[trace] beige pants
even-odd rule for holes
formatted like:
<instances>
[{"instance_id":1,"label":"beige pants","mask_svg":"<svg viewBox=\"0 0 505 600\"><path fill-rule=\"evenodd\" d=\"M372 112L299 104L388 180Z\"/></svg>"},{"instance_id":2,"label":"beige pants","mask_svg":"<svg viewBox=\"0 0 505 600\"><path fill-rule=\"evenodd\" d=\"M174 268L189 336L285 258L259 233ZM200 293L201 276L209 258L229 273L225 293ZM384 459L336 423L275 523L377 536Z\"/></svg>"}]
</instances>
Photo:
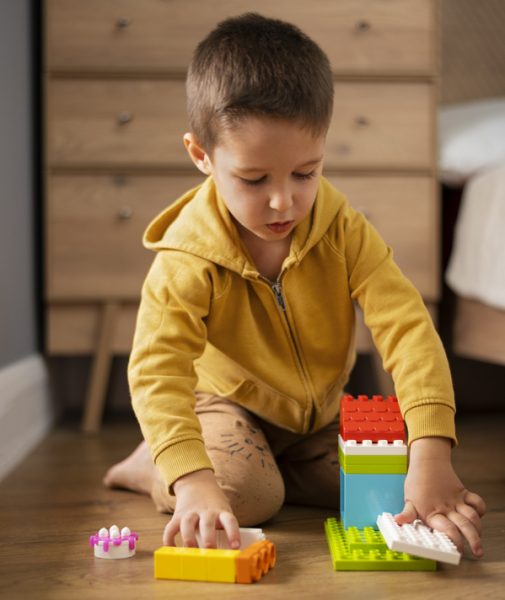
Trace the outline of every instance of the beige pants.
<instances>
[{"instance_id":1,"label":"beige pants","mask_svg":"<svg viewBox=\"0 0 505 600\"><path fill-rule=\"evenodd\" d=\"M231 401L211 394L197 393L196 412L201 424L206 450L214 466L217 481L229 499L234 513L242 526L256 525L274 516L285 502L339 509L338 419L313 434L303 435L291 433L260 419ZM175 498L171 496L171 511L175 506Z\"/></svg>"}]
</instances>

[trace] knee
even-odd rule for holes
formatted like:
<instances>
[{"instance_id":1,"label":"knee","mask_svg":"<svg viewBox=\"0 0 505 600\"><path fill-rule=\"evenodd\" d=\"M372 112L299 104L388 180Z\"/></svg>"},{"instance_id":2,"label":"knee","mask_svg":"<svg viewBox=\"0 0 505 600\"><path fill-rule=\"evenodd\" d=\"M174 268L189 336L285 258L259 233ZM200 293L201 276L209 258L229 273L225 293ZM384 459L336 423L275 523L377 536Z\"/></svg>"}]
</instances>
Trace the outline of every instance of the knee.
<instances>
[{"instance_id":1,"label":"knee","mask_svg":"<svg viewBox=\"0 0 505 600\"><path fill-rule=\"evenodd\" d=\"M275 476L250 478L244 477L234 481L229 481L218 476L218 482L229 500L234 514L239 522L240 526L256 526L274 517L280 511L285 499L285 486L281 475L278 471Z\"/></svg>"}]
</instances>

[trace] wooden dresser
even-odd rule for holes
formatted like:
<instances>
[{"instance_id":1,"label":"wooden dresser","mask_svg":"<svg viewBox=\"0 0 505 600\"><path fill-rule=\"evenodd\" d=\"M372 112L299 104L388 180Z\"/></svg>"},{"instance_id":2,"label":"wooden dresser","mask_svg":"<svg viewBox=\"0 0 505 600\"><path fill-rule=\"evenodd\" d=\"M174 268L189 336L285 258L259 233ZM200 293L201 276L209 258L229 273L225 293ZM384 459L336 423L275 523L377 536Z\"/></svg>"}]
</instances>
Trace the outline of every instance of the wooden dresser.
<instances>
[{"instance_id":1,"label":"wooden dresser","mask_svg":"<svg viewBox=\"0 0 505 600\"><path fill-rule=\"evenodd\" d=\"M436 183L437 8L434 0L278 0L233 1L175 0L46 0L44 21L45 55L44 75L45 183L45 284L46 350L49 355L94 355L82 428L91 432L99 428L111 356L129 353L140 289L153 255L141 246L142 231L154 215L201 179L186 154L181 137L188 127L185 112L184 75L194 46L219 20L251 10L296 23L323 47L331 60L335 75L335 112L328 139L325 174L374 223L394 249L397 262L418 287L429 306L435 306L439 298L439 207ZM360 326L358 338L360 350L369 349L370 341Z\"/></svg>"}]
</instances>

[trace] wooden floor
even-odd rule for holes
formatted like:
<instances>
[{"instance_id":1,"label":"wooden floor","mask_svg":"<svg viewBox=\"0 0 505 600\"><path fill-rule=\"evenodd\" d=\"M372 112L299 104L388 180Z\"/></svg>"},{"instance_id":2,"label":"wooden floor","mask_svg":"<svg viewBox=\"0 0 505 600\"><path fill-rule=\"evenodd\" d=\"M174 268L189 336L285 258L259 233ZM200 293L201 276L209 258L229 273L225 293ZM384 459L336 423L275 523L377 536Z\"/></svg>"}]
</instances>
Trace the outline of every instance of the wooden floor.
<instances>
[{"instance_id":1,"label":"wooden floor","mask_svg":"<svg viewBox=\"0 0 505 600\"><path fill-rule=\"evenodd\" d=\"M161 534L168 517L156 513L149 498L126 492L107 490L100 485L101 477L107 466L124 456L140 439L135 424L108 425L98 437L85 437L73 426L62 427L53 432L18 469L0 484L0 599L106 599L227 598L297 599L356 598L373 600L401 598L431 600L505 598L505 414L461 419L458 428L461 444L454 457L458 472L468 486L486 498L489 510L484 522L485 558L477 562L466 556L459 567L440 565L436 573L336 572L332 570L323 530L323 520L331 511L286 506L275 520L262 527L278 549L278 564L260 583L249 585L158 581L153 578L153 551L161 545ZM98 529L113 524L129 527L140 535L136 558L117 561L94 559L87 537Z\"/></svg>"}]
</instances>

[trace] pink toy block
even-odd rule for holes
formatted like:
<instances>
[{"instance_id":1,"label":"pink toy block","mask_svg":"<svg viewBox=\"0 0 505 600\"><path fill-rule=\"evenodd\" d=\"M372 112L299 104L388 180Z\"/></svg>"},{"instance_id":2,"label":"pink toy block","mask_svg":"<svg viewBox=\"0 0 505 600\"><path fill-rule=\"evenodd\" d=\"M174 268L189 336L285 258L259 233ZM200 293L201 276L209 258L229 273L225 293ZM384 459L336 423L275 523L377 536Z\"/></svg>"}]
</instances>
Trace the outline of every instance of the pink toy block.
<instances>
[{"instance_id":1,"label":"pink toy block","mask_svg":"<svg viewBox=\"0 0 505 600\"><path fill-rule=\"evenodd\" d=\"M109 531L104 527L94 534L90 536L89 541L90 546L94 548L94 554L96 558L114 559L131 558L135 554L136 542L139 536L127 527L123 527L120 531L117 525L112 525Z\"/></svg>"}]
</instances>

